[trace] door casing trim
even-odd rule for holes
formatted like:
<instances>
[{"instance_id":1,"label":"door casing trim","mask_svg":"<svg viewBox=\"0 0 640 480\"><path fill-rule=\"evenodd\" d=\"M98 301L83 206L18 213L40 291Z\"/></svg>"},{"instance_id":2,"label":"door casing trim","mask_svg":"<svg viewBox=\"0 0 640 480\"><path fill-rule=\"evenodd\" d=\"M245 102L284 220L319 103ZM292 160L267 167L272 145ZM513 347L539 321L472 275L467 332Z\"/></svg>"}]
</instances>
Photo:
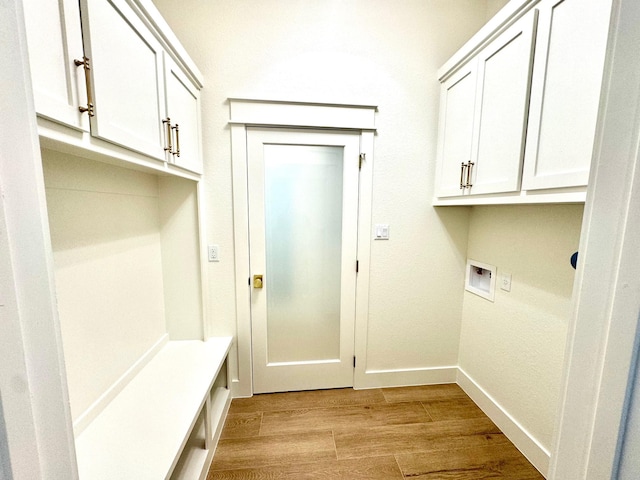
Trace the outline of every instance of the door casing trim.
<instances>
[{"instance_id":1,"label":"door casing trim","mask_svg":"<svg viewBox=\"0 0 640 480\"><path fill-rule=\"evenodd\" d=\"M251 310L250 287L247 280L250 276L247 156L247 128L257 126L280 128L306 128L356 131L360 133L360 152L366 155L360 171L360 185L358 225L358 253L359 269L356 288L355 355L359 358L354 374L354 386L359 377L364 374L366 365L366 341L368 310L370 257L371 244L370 239L371 225L374 142L376 106L229 98L231 143L235 264L236 318L237 335L231 349L237 352L231 364L231 384L233 397L250 397L253 393L251 338Z\"/></svg>"}]
</instances>

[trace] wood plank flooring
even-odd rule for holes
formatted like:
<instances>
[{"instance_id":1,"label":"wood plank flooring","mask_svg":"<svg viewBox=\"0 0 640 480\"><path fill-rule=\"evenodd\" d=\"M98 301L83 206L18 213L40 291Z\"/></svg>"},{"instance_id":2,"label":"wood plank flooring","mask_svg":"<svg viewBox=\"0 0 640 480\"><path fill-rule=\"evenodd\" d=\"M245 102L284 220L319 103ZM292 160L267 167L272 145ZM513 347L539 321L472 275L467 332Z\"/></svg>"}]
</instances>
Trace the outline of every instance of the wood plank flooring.
<instances>
[{"instance_id":1,"label":"wood plank flooring","mask_svg":"<svg viewBox=\"0 0 640 480\"><path fill-rule=\"evenodd\" d=\"M442 385L364 390L342 389L255 395L251 398L233 400L207 480L318 479L363 480L399 480L403 479L442 480L480 480L487 479L538 480L544 478L457 385Z\"/></svg>"}]
</instances>

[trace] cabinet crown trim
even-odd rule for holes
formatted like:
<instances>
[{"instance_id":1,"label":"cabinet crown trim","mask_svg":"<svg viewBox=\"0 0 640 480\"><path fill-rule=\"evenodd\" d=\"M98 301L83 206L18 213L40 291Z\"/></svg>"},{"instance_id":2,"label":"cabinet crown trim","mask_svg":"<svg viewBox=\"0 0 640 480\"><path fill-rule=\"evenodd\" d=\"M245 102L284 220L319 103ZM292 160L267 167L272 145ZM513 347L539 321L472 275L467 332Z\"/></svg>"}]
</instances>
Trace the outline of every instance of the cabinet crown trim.
<instances>
[{"instance_id":1,"label":"cabinet crown trim","mask_svg":"<svg viewBox=\"0 0 640 480\"><path fill-rule=\"evenodd\" d=\"M463 65L497 36L536 5L541 0L511 0L493 17L450 58L442 65L438 71L438 81L443 82L459 69Z\"/></svg>"}]
</instances>

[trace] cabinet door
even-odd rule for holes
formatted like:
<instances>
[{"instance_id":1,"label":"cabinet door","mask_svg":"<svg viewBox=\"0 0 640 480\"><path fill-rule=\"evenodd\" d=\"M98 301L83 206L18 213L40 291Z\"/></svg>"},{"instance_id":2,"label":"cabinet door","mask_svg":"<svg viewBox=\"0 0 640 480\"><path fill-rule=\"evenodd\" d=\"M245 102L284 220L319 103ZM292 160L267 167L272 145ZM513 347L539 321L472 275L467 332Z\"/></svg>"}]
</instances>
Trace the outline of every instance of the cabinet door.
<instances>
[{"instance_id":1,"label":"cabinet door","mask_svg":"<svg viewBox=\"0 0 640 480\"><path fill-rule=\"evenodd\" d=\"M79 5L75 0L30 0L23 2L35 106L37 113L42 116L80 130L88 131L88 115L79 111L79 106L87 102L84 74L84 69L75 65L74 59L82 60L83 52Z\"/></svg>"},{"instance_id":2,"label":"cabinet door","mask_svg":"<svg viewBox=\"0 0 640 480\"><path fill-rule=\"evenodd\" d=\"M522 187L526 190L587 185L592 155L611 10L611 0L544 0L539 4L539 24L533 78L525 162Z\"/></svg>"},{"instance_id":3,"label":"cabinet door","mask_svg":"<svg viewBox=\"0 0 640 480\"><path fill-rule=\"evenodd\" d=\"M91 134L100 138L164 161L165 157L162 122L165 112L162 47L142 21L124 0L82 0L82 22L85 51L90 60L95 114L91 119Z\"/></svg>"},{"instance_id":4,"label":"cabinet door","mask_svg":"<svg viewBox=\"0 0 640 480\"><path fill-rule=\"evenodd\" d=\"M472 158L473 162L470 193L475 194L510 192L519 190L522 171L533 55L533 43L536 21L536 12L531 12L511 26L478 54L478 72L473 153Z\"/></svg>"},{"instance_id":5,"label":"cabinet door","mask_svg":"<svg viewBox=\"0 0 640 480\"><path fill-rule=\"evenodd\" d=\"M172 147L173 153L169 153L169 161L180 167L196 173L202 173L201 139L200 120L200 91L189 79L185 74L167 54L165 54L165 73L167 112L172 128Z\"/></svg>"},{"instance_id":6,"label":"cabinet door","mask_svg":"<svg viewBox=\"0 0 640 480\"><path fill-rule=\"evenodd\" d=\"M438 171L436 175L438 181L437 196L442 197L464 195L465 189L461 186L463 182L462 176L463 172L462 164L471 161L472 141L476 84L476 60L473 59L443 83L441 87L438 152Z\"/></svg>"}]
</instances>

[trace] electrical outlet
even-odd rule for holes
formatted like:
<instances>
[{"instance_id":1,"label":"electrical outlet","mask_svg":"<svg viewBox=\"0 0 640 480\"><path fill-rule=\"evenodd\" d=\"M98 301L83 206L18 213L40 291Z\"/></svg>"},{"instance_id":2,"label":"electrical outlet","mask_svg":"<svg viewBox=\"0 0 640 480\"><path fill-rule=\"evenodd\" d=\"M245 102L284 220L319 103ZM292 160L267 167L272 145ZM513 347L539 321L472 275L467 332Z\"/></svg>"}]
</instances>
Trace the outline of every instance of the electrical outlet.
<instances>
[{"instance_id":1,"label":"electrical outlet","mask_svg":"<svg viewBox=\"0 0 640 480\"><path fill-rule=\"evenodd\" d=\"M208 261L211 262L219 262L219 246L217 245L209 245L208 248Z\"/></svg>"},{"instance_id":2,"label":"electrical outlet","mask_svg":"<svg viewBox=\"0 0 640 480\"><path fill-rule=\"evenodd\" d=\"M505 291L509 292L511 291L511 287L512 275L508 273L502 273L500 277L500 288Z\"/></svg>"}]
</instances>

